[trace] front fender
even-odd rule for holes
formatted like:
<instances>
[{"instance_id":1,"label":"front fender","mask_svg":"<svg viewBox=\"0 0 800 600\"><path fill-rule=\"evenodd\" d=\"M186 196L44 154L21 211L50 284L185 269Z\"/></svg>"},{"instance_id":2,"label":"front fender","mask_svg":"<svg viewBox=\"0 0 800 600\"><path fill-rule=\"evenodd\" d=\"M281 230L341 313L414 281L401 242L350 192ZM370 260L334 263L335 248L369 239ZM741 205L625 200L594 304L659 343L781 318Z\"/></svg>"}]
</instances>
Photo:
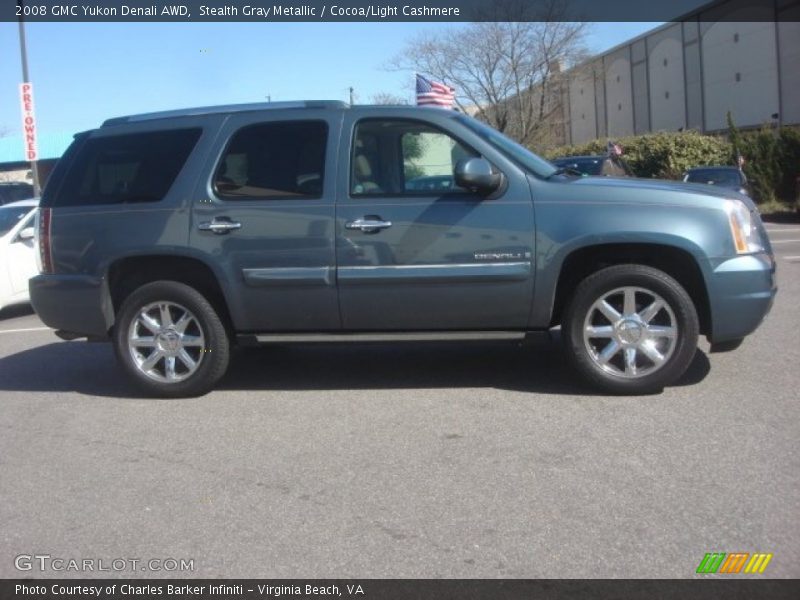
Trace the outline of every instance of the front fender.
<instances>
[{"instance_id":1,"label":"front fender","mask_svg":"<svg viewBox=\"0 0 800 600\"><path fill-rule=\"evenodd\" d=\"M653 204L552 201L536 202L536 278L533 305L528 326L535 329L548 327L552 320L557 287L564 264L568 257L578 250L609 245L627 245L666 247L677 249L690 255L698 266L707 290L711 272L710 257L730 255L732 247L725 213L721 210L694 207Z\"/></svg>"}]
</instances>

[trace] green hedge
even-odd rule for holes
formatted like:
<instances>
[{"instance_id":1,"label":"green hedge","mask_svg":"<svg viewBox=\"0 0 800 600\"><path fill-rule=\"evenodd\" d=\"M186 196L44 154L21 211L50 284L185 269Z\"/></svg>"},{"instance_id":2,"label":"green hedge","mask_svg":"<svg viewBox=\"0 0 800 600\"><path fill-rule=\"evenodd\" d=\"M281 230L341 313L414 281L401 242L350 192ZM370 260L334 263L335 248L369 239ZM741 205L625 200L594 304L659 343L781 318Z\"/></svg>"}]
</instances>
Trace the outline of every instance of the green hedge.
<instances>
[{"instance_id":1,"label":"green hedge","mask_svg":"<svg viewBox=\"0 0 800 600\"><path fill-rule=\"evenodd\" d=\"M728 143L715 137L705 136L693 131L677 133L669 133L665 132L619 138L615 140L623 147L624 159L637 176L648 178L680 179L687 168L700 165L729 164L731 148ZM592 155L605 153L606 139L576 145L555 148L547 153L548 158L563 156Z\"/></svg>"},{"instance_id":2,"label":"green hedge","mask_svg":"<svg viewBox=\"0 0 800 600\"><path fill-rule=\"evenodd\" d=\"M800 131L787 128L777 131L773 129L741 133L733 127L728 137L702 135L696 131L676 132L664 132L619 138L615 140L623 147L625 160L638 177L651 178L680 179L687 169L696 166L719 165L736 165L736 147L745 158L744 170L753 188L755 199L759 202L768 202L777 199L793 202L796 192L796 179L800 173ZM546 152L546 157L551 158L570 156L604 154L606 147L606 138L582 144L554 148Z\"/></svg>"},{"instance_id":3,"label":"green hedge","mask_svg":"<svg viewBox=\"0 0 800 600\"><path fill-rule=\"evenodd\" d=\"M796 180L800 172L800 132L792 129L783 129L777 133L767 130L751 133L740 134L740 151L746 160L744 170L753 188L755 197L762 202L778 200L792 201L796 198L797 188Z\"/></svg>"}]
</instances>

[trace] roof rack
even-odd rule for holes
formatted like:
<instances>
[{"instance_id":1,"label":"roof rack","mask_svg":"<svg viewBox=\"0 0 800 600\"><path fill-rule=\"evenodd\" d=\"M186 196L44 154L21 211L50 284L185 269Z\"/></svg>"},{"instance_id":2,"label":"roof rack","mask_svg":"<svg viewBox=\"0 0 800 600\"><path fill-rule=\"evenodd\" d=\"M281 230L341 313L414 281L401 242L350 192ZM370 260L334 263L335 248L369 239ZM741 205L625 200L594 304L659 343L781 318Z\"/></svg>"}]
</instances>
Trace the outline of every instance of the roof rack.
<instances>
[{"instance_id":1,"label":"roof rack","mask_svg":"<svg viewBox=\"0 0 800 600\"><path fill-rule=\"evenodd\" d=\"M314 100L310 101L294 101L240 104L199 107L173 110L139 114L112 118L103 122L102 126L111 126L134 122L154 120L160 119L222 113L242 112L268 110L287 109L320 109L349 108L348 104L342 101L332 100Z\"/></svg>"}]
</instances>

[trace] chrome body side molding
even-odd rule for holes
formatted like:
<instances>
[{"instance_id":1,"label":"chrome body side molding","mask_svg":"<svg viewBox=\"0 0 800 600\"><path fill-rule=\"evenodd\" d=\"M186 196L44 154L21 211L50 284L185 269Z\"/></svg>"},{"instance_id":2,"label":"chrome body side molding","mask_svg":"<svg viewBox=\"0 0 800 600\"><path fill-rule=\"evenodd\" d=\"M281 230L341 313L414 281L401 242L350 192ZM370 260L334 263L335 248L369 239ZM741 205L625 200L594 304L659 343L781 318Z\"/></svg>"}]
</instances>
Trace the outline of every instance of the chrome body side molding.
<instances>
[{"instance_id":1,"label":"chrome body side molding","mask_svg":"<svg viewBox=\"0 0 800 600\"><path fill-rule=\"evenodd\" d=\"M246 284L253 287L272 286L328 286L333 284L332 269L328 267L310 267L308 268L252 268L242 269L243 276Z\"/></svg>"},{"instance_id":2,"label":"chrome body side molding","mask_svg":"<svg viewBox=\"0 0 800 600\"><path fill-rule=\"evenodd\" d=\"M442 341L493 340L521 340L525 338L527 331L466 331L462 332L442 331L421 331L419 332L378 332L356 333L273 333L253 334L247 337L254 338L259 343L297 343L338 342L383 342L406 341Z\"/></svg>"},{"instance_id":3,"label":"chrome body side molding","mask_svg":"<svg viewBox=\"0 0 800 600\"><path fill-rule=\"evenodd\" d=\"M530 277L531 265L529 261L517 262L471 263L459 264L407 265L367 266L340 266L337 270L338 281L346 284L373 283L438 283L476 282L523 281Z\"/></svg>"}]
</instances>

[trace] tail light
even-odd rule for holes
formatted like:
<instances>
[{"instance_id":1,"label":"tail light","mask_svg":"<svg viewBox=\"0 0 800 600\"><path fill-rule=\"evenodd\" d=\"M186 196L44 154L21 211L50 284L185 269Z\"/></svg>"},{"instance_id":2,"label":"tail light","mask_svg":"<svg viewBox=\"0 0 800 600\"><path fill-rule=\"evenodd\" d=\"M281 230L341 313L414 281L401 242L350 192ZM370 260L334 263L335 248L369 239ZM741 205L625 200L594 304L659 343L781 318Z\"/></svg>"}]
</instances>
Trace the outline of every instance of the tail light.
<instances>
[{"instance_id":1,"label":"tail light","mask_svg":"<svg viewBox=\"0 0 800 600\"><path fill-rule=\"evenodd\" d=\"M40 208L37 217L38 225L36 231L37 235L38 257L38 266L40 273L47 274L54 274L52 254L51 236L52 208Z\"/></svg>"}]
</instances>

